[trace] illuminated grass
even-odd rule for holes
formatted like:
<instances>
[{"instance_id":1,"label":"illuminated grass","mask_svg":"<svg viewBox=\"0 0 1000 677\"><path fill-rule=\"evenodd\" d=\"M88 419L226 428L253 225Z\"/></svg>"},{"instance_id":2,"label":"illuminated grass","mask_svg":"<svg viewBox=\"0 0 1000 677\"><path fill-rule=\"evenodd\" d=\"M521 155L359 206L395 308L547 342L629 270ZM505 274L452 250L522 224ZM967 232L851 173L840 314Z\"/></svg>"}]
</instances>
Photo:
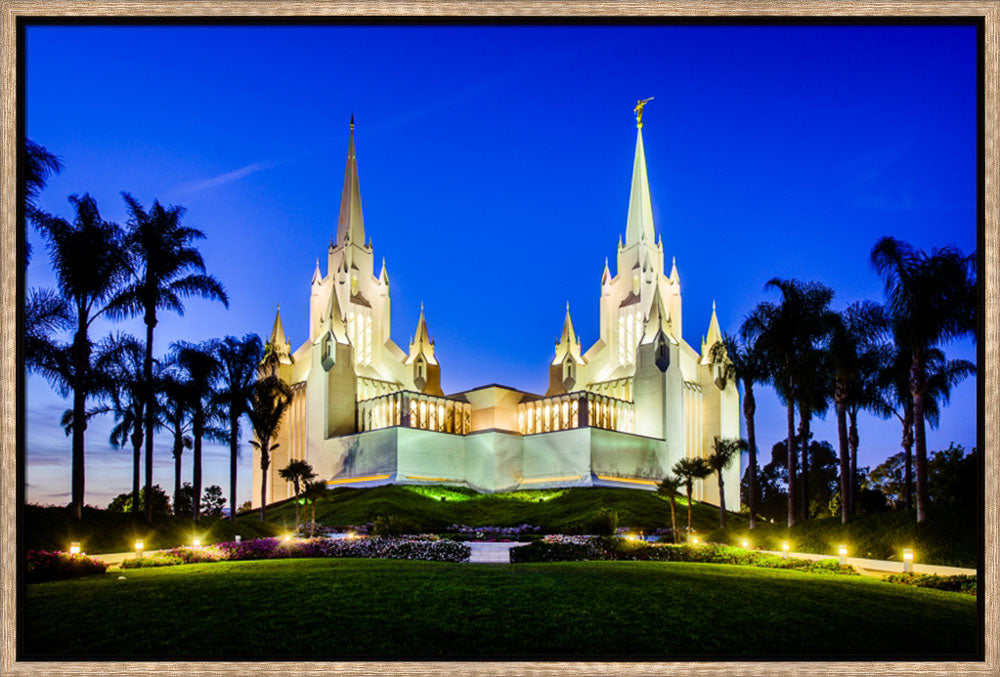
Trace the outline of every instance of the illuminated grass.
<instances>
[{"instance_id":1,"label":"illuminated grass","mask_svg":"<svg viewBox=\"0 0 1000 677\"><path fill-rule=\"evenodd\" d=\"M708 564L632 562L596 562L520 565L480 565L368 560L279 560L193 565L126 572L127 580L118 582L116 574L28 586L25 607L25 657L215 657L376 658L380 657L525 658L662 658L732 656L970 657L977 650L976 603L969 596L889 584L861 577L841 577Z\"/></svg>"}]
</instances>

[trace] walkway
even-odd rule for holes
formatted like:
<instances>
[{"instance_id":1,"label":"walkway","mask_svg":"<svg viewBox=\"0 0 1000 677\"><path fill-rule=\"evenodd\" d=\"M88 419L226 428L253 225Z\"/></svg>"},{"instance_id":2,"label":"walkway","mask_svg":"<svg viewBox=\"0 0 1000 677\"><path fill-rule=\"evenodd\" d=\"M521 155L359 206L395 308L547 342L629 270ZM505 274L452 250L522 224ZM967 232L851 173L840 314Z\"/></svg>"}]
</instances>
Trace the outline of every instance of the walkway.
<instances>
[{"instance_id":1,"label":"walkway","mask_svg":"<svg viewBox=\"0 0 1000 677\"><path fill-rule=\"evenodd\" d=\"M856 568L863 574L882 577L887 574L903 572L903 563L899 561L876 560L852 557L845 557L845 563ZM914 573L925 574L934 574L942 576L961 575L976 575L977 571L973 569L947 566L923 564L916 561L913 566ZM838 559L837 555L829 555L810 553L803 553L791 552L789 557L812 560ZM761 550L761 552L777 555L782 555L782 552Z\"/></svg>"},{"instance_id":2,"label":"walkway","mask_svg":"<svg viewBox=\"0 0 1000 677\"><path fill-rule=\"evenodd\" d=\"M521 542L479 542L471 541L467 543L471 549L469 563L480 563L501 564L510 563L510 558L509 554L511 548L527 545L527 543Z\"/></svg>"}]
</instances>

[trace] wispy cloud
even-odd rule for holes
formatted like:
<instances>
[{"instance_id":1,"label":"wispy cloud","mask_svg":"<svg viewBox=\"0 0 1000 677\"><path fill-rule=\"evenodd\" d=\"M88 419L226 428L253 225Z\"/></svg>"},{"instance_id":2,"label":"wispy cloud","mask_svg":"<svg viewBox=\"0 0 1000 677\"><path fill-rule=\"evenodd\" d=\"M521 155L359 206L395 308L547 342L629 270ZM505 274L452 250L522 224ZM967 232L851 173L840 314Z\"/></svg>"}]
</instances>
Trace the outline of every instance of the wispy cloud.
<instances>
[{"instance_id":1,"label":"wispy cloud","mask_svg":"<svg viewBox=\"0 0 1000 677\"><path fill-rule=\"evenodd\" d=\"M204 191L234 182L251 175L274 167L276 163L269 161L263 161L250 164L235 170L197 181L181 184L168 191L175 194L189 194Z\"/></svg>"}]
</instances>

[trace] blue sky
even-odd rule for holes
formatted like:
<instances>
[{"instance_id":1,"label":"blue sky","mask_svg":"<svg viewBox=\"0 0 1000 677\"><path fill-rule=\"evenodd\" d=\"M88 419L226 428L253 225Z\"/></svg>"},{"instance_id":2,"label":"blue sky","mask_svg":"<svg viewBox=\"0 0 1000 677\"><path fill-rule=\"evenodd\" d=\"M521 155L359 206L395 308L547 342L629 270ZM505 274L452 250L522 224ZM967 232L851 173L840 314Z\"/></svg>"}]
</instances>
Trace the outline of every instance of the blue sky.
<instances>
[{"instance_id":1,"label":"blue sky","mask_svg":"<svg viewBox=\"0 0 1000 677\"><path fill-rule=\"evenodd\" d=\"M656 97L645 110L643 132L656 228L682 279L685 340L698 346L715 300L722 329L732 332L758 301L775 298L762 287L773 276L819 281L836 289L835 308L860 299L882 300L882 285L867 258L877 237L891 235L927 249L952 243L967 253L976 247L976 40L974 27L948 26L619 26L457 26L111 27L36 26L26 29L27 135L61 157L67 168L51 180L38 204L69 218L68 194L91 192L106 218L124 223L123 190L147 205L154 199L187 207L185 222L207 232L201 247L209 270L225 284L231 307L191 299L184 317L162 314L153 350L162 355L172 341L269 332L278 301L293 348L305 340L310 277L336 228L350 117L354 113L366 230L391 279L393 339L404 346L415 326L421 300L442 367L442 388L450 393L493 382L544 393L552 347L560 330L566 300L585 347L597 339L599 287L605 256L613 263L619 234L624 233L635 133L632 109L638 97ZM27 474L29 501L63 504L69 501L69 441L54 423L68 405L39 378L28 379ZM93 421L87 435L87 503L101 506L130 487L130 452L109 447L109 419ZM975 380L956 388L939 430L929 431L929 449L975 444ZM899 449L899 424L861 417L859 464L873 466ZM784 438L784 409L768 388L758 396L758 445L767 461L771 444ZM204 483L228 486L227 450L211 445L206 452ZM27 285L53 285L42 243L30 232L35 251ZM172 487L172 464L167 442L158 440L154 482ZM239 495L250 498L250 454L245 441ZM813 425L817 439L836 440L833 414ZM948 347L949 356L975 360L975 345L966 340ZM135 321L95 327L95 337L117 328L142 335Z\"/></svg>"}]
</instances>

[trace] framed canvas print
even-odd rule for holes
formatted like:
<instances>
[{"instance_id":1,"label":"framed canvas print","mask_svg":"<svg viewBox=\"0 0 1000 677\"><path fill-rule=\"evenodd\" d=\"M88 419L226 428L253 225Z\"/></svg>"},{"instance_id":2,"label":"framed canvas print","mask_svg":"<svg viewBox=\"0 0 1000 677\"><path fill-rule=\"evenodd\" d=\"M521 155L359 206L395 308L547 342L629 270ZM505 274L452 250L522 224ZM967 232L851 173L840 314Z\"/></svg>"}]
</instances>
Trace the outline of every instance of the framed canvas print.
<instances>
[{"instance_id":1,"label":"framed canvas print","mask_svg":"<svg viewBox=\"0 0 1000 677\"><path fill-rule=\"evenodd\" d=\"M155 671L553 673L991 673L996 670L996 196L997 4L686 4L222 3L3 3L3 251L3 665L11 674Z\"/></svg>"}]
</instances>

